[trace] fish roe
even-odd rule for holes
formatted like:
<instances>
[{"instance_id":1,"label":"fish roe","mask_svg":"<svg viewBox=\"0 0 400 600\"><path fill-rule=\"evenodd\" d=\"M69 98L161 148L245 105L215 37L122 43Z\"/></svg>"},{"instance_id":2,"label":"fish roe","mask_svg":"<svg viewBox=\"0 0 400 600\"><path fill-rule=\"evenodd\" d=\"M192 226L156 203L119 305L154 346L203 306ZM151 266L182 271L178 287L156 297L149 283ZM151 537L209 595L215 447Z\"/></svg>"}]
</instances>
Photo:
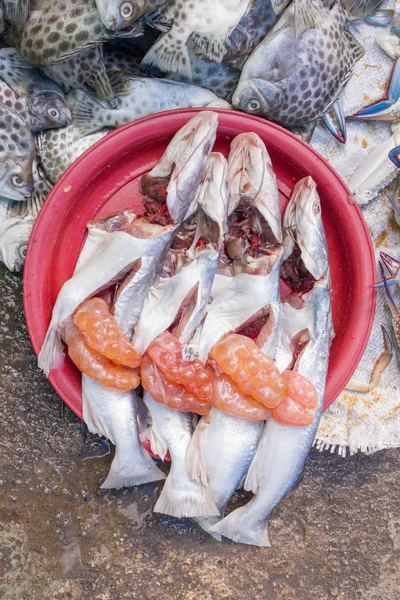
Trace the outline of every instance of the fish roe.
<instances>
[{"instance_id":1,"label":"fish roe","mask_svg":"<svg viewBox=\"0 0 400 600\"><path fill-rule=\"evenodd\" d=\"M212 392L212 384L210 374L200 360L191 361L185 361L182 357L182 345L176 337L167 331L152 341L147 350L148 354L168 381L175 384L183 386L187 392L196 396L201 400L205 401L210 399Z\"/></svg>"},{"instance_id":2,"label":"fish roe","mask_svg":"<svg viewBox=\"0 0 400 600\"><path fill-rule=\"evenodd\" d=\"M251 420L267 420L271 415L271 410L260 404L251 397L240 392L238 387L226 374L220 374L213 377L213 392L211 400L213 405L223 412L234 416L240 418Z\"/></svg>"},{"instance_id":3,"label":"fish roe","mask_svg":"<svg viewBox=\"0 0 400 600\"><path fill-rule=\"evenodd\" d=\"M239 334L230 334L221 339L212 349L210 355L218 365L220 369L236 383L240 393L250 396L257 402L268 408L274 409L286 394L287 386L271 358L263 354L254 341L247 337Z\"/></svg>"},{"instance_id":4,"label":"fish roe","mask_svg":"<svg viewBox=\"0 0 400 600\"><path fill-rule=\"evenodd\" d=\"M158 367L152 360L149 355L145 354L142 361L141 370L142 385L145 390L149 392L155 401L168 406L173 409L185 412L193 412L202 415L208 414L211 408L211 404L210 400L202 400L190 393L181 385L169 382Z\"/></svg>"},{"instance_id":5,"label":"fish roe","mask_svg":"<svg viewBox=\"0 0 400 600\"><path fill-rule=\"evenodd\" d=\"M315 414L315 410L318 404L318 395L316 390L312 383L299 373L295 371L283 371L282 377L287 385L287 394L278 406L272 412L272 417L277 421L285 425L297 426L301 427L311 425L314 419Z\"/></svg>"},{"instance_id":6,"label":"fish roe","mask_svg":"<svg viewBox=\"0 0 400 600\"><path fill-rule=\"evenodd\" d=\"M82 332L87 345L101 355L107 358L116 364L134 368L139 367L141 360L141 356L134 347L127 336L119 329L116 318L110 312L109 306L105 300L96 297L87 300L79 306L74 316L74 323Z\"/></svg>"},{"instance_id":7,"label":"fish roe","mask_svg":"<svg viewBox=\"0 0 400 600\"><path fill-rule=\"evenodd\" d=\"M80 371L98 382L103 386L113 388L122 391L129 391L136 388L140 382L140 378L137 372L129 368L115 364L109 359L99 355L98 353L87 345L83 334L71 319L66 324L64 330L64 338L68 347L68 355Z\"/></svg>"}]
</instances>

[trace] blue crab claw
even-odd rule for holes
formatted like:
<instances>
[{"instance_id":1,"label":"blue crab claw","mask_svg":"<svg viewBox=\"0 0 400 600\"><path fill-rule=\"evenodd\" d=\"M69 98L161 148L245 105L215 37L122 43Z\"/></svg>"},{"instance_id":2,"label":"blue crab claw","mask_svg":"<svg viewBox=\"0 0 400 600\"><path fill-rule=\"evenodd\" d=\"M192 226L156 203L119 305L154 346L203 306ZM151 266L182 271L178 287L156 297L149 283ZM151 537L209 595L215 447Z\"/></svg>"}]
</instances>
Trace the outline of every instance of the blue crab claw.
<instances>
[{"instance_id":1,"label":"blue crab claw","mask_svg":"<svg viewBox=\"0 0 400 600\"><path fill-rule=\"evenodd\" d=\"M396 111L394 106L400 98L400 60L396 59L393 66L389 80L387 95L380 100L360 110L353 115L345 117L348 120L386 120L390 121L394 119L396 115Z\"/></svg>"},{"instance_id":2,"label":"blue crab claw","mask_svg":"<svg viewBox=\"0 0 400 600\"><path fill-rule=\"evenodd\" d=\"M372 287L386 287L398 284L400 280L400 262L396 259L390 255L384 252L380 252L380 268L384 265L390 274L390 277L382 277L382 280ZM382 267L381 272L382 274Z\"/></svg>"},{"instance_id":3,"label":"blue crab claw","mask_svg":"<svg viewBox=\"0 0 400 600\"><path fill-rule=\"evenodd\" d=\"M392 205L392 206L397 213L398 214L400 215L400 208L391 196L386 192L385 193L386 195Z\"/></svg>"},{"instance_id":4,"label":"blue crab claw","mask_svg":"<svg viewBox=\"0 0 400 600\"><path fill-rule=\"evenodd\" d=\"M373 15L368 15L363 19L369 24L380 27L386 27L392 24L393 19L395 14L395 9L381 9L376 11Z\"/></svg>"},{"instance_id":5,"label":"blue crab claw","mask_svg":"<svg viewBox=\"0 0 400 600\"><path fill-rule=\"evenodd\" d=\"M388 154L389 159L391 160L396 167L400 168L400 162L398 158L398 156L400 153L400 146L397 146L391 150Z\"/></svg>"},{"instance_id":6,"label":"blue crab claw","mask_svg":"<svg viewBox=\"0 0 400 600\"><path fill-rule=\"evenodd\" d=\"M399 310L396 305L393 299L388 283L388 281L385 275L384 270L383 263L380 261L379 265L384 288L388 302L389 307L393 317L395 317L399 314Z\"/></svg>"},{"instance_id":7,"label":"blue crab claw","mask_svg":"<svg viewBox=\"0 0 400 600\"><path fill-rule=\"evenodd\" d=\"M347 139L346 123L343 106L341 99L338 99L327 114L322 117L322 119L325 125L331 133L340 143L345 144Z\"/></svg>"}]
</instances>

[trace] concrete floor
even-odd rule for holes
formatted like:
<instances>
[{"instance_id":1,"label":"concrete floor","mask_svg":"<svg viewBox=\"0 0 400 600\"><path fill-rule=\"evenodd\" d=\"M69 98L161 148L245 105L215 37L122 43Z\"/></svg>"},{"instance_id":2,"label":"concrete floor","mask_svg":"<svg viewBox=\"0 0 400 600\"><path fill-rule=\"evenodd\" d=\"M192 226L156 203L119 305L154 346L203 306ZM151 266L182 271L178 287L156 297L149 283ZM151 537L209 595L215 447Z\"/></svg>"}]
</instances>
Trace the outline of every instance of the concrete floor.
<instances>
[{"instance_id":1,"label":"concrete floor","mask_svg":"<svg viewBox=\"0 0 400 600\"><path fill-rule=\"evenodd\" d=\"M312 451L301 486L274 511L270 524L271 549L263 549L213 541L194 527L189 520L180 521L152 514L151 510L159 491L156 485L150 484L140 488L113 492L98 491L111 462L111 455L89 460L81 459L86 435L86 428L68 409L62 410L62 403L38 369L26 329L22 306L21 277L0 272L0 371L1 375L0 500L0 597L4 600L118 600L122 599L193 600L237 599L300 600L326 599L398 600L400 596L400 450L383 451L370 456L360 455L344 459L334 455Z\"/></svg>"}]
</instances>

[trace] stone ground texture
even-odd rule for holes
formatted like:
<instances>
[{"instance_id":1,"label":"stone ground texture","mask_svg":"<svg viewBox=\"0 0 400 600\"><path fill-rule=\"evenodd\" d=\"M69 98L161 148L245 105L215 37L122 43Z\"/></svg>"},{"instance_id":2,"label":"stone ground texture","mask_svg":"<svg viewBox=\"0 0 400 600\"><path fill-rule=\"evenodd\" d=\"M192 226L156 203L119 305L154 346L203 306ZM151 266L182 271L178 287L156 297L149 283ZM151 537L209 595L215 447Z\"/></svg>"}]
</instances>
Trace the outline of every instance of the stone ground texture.
<instances>
[{"instance_id":1,"label":"stone ground texture","mask_svg":"<svg viewBox=\"0 0 400 600\"><path fill-rule=\"evenodd\" d=\"M400 450L386 450L370 456L358 455L344 459L334 455L312 451L302 484L274 510L270 524L271 549L263 549L213 541L194 527L189 520L180 521L151 513L160 488L152 483L137 489L107 492L98 490L111 463L111 455L89 460L81 460L86 428L68 408L62 409L62 402L38 369L25 324L22 302L21 277L2 272L0 283L0 402L1 406L0 437L0 599L5 600L118 600L126 598L148 600L222 600L255 599L304 600L325 599L398 600L400 596ZM244 493L239 493L234 502L243 502Z\"/></svg>"}]
</instances>

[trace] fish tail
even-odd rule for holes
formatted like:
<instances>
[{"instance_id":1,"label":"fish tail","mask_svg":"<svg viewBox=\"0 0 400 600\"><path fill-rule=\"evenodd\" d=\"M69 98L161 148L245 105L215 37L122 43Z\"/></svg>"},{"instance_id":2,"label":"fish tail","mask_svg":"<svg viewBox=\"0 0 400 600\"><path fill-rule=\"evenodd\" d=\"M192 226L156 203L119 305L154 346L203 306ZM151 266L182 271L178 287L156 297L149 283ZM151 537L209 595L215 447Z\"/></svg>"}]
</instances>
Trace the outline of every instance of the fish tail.
<instances>
[{"instance_id":1,"label":"fish tail","mask_svg":"<svg viewBox=\"0 0 400 600\"><path fill-rule=\"evenodd\" d=\"M152 65L156 66L161 71L167 73L172 72L176 72L188 79L192 79L192 71L190 59L186 43L187 39L181 38L182 43L178 50L176 45L177 39L172 30L157 41L147 53L142 61L142 65L146 67Z\"/></svg>"},{"instance_id":2,"label":"fish tail","mask_svg":"<svg viewBox=\"0 0 400 600\"><path fill-rule=\"evenodd\" d=\"M268 528L267 521L255 521L249 509L252 502L235 510L215 525L210 528L210 533L216 533L234 541L240 543L262 547L271 547L268 535Z\"/></svg>"},{"instance_id":3,"label":"fish tail","mask_svg":"<svg viewBox=\"0 0 400 600\"><path fill-rule=\"evenodd\" d=\"M27 21L29 12L29 0L12 0L14 1L4 3L5 9L5 13L6 19L10 24L18 26L18 25L22 25Z\"/></svg>"},{"instance_id":4,"label":"fish tail","mask_svg":"<svg viewBox=\"0 0 400 600\"><path fill-rule=\"evenodd\" d=\"M196 517L194 520L197 525L205 532L212 537L218 541L222 541L222 536L210 529L215 525L221 520L220 517Z\"/></svg>"},{"instance_id":5,"label":"fish tail","mask_svg":"<svg viewBox=\"0 0 400 600\"><path fill-rule=\"evenodd\" d=\"M38 356L38 365L40 369L44 371L45 375L48 376L51 370L59 368L63 363L65 356L60 334L57 327L54 323L50 323L46 336Z\"/></svg>"},{"instance_id":6,"label":"fish tail","mask_svg":"<svg viewBox=\"0 0 400 600\"><path fill-rule=\"evenodd\" d=\"M377 11L381 4L381 0L340 0L343 6L350 14L354 20L364 19L363 18L368 15L373 15Z\"/></svg>"},{"instance_id":7,"label":"fish tail","mask_svg":"<svg viewBox=\"0 0 400 600\"><path fill-rule=\"evenodd\" d=\"M115 456L112 463L107 477L100 487L103 489L118 489L124 487L130 487L165 479L165 474L159 469L155 463L142 447L141 453L135 455L135 461L129 453L123 453L119 452L117 444L115 452Z\"/></svg>"},{"instance_id":8,"label":"fish tail","mask_svg":"<svg viewBox=\"0 0 400 600\"><path fill-rule=\"evenodd\" d=\"M95 98L81 90L76 90L76 99L72 111L72 118L75 125L80 134L83 136L96 132L103 128L106 124L111 127L113 124L106 121L106 117L111 114L113 109L109 108Z\"/></svg>"},{"instance_id":9,"label":"fish tail","mask_svg":"<svg viewBox=\"0 0 400 600\"><path fill-rule=\"evenodd\" d=\"M210 490L204 487L199 483L192 480L187 476L183 468L178 467L172 463L169 475L166 480L160 496L154 508L154 512L166 514L179 518L188 517L213 516L218 516L219 512L212 498Z\"/></svg>"}]
</instances>

